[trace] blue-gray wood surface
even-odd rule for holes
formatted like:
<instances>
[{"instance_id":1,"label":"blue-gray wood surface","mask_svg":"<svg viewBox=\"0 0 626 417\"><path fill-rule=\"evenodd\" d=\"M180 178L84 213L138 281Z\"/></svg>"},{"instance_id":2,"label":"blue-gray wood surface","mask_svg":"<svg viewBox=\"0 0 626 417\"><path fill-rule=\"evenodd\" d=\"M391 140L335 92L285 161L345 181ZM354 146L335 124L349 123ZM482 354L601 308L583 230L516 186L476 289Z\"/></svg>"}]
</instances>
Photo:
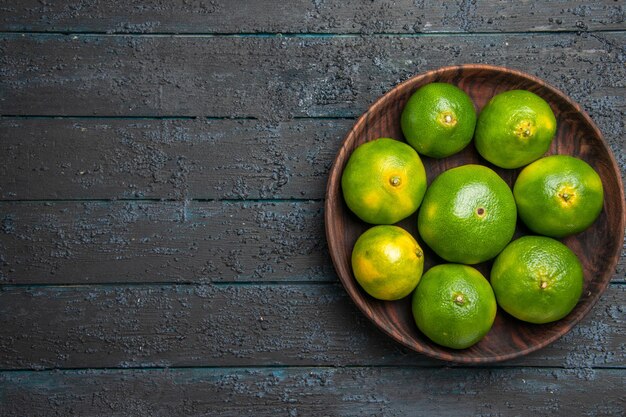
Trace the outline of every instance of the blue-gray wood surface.
<instances>
[{"instance_id":1,"label":"blue-gray wood surface","mask_svg":"<svg viewBox=\"0 0 626 417\"><path fill-rule=\"evenodd\" d=\"M625 415L626 402L626 260L623 252L610 285L589 316L561 340L531 355L490 366L462 367L410 352L385 337L356 309L338 281L327 252L323 222L323 199L327 174L338 146L355 120L378 96L412 75L447 64L482 63L506 66L539 76L579 102L601 129L624 174L626 170L626 5L619 1L498 1L462 0L453 2L320 0L270 1L209 0L135 1L76 0L72 1L0 0L0 416L209 416L592 415Z\"/></svg>"}]
</instances>

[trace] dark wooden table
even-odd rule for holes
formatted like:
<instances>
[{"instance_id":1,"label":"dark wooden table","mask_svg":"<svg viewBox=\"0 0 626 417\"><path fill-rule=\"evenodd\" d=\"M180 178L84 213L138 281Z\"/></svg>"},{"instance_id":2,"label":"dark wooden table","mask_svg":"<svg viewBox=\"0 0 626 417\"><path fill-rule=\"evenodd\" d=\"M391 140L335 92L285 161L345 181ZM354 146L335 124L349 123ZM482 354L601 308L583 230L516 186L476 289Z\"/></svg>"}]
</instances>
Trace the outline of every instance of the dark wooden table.
<instances>
[{"instance_id":1,"label":"dark wooden table","mask_svg":"<svg viewBox=\"0 0 626 417\"><path fill-rule=\"evenodd\" d=\"M539 76L577 100L602 130L625 174L626 170L626 6L620 1L457 2L304 0L290 1L55 1L17 0L0 2L0 416L186 416L553 415L624 415L626 386L625 261L623 254L610 286L588 317L563 339L531 355L491 366L468 367L437 361L403 349L374 328L354 306L337 279L326 249L322 209L326 178L336 151L355 119L381 94L414 74L445 65L476 62L507 66Z\"/></svg>"}]
</instances>

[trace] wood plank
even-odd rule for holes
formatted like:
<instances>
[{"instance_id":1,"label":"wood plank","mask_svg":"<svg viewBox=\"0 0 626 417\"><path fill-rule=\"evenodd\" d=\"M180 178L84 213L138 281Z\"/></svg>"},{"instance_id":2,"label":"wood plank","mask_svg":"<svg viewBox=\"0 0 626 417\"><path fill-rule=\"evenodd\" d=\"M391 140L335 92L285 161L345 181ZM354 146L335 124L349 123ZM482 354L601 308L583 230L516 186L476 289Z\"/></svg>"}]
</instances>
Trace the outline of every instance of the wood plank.
<instances>
[{"instance_id":1,"label":"wood plank","mask_svg":"<svg viewBox=\"0 0 626 417\"><path fill-rule=\"evenodd\" d=\"M431 366L443 363L406 350L381 333L357 310L342 287L336 284L300 285L109 286L49 287L4 287L0 296L0 369L30 369L112 367L246 366L273 365L306 366L331 365L347 366L374 365ZM588 316L570 334L546 348L522 358L503 363L503 366L552 366L565 367L582 374L593 367L626 366L626 318L622 301L626 293L625 285L612 284Z\"/></svg>"},{"instance_id":2,"label":"wood plank","mask_svg":"<svg viewBox=\"0 0 626 417\"><path fill-rule=\"evenodd\" d=\"M75 119L39 119L5 118L0 120L0 199L7 200L152 198L181 199L320 199L324 197L328 172L343 138L353 125L353 119L297 119L283 122L269 123L257 120L195 120ZM623 150L626 146L626 134L622 124L609 123L610 118L597 115L622 166L622 176L626 178L626 161Z\"/></svg>"},{"instance_id":3,"label":"wood plank","mask_svg":"<svg viewBox=\"0 0 626 417\"><path fill-rule=\"evenodd\" d=\"M3 203L0 207L2 226L0 237L0 283L50 283L54 284L151 281L157 282L268 281L294 280L323 281L336 280L326 248L321 202L275 203L183 202L118 202L28 203Z\"/></svg>"},{"instance_id":4,"label":"wood plank","mask_svg":"<svg viewBox=\"0 0 626 417\"><path fill-rule=\"evenodd\" d=\"M471 62L497 63L535 74L565 91L588 109L595 109L611 118L612 126L618 126L625 110L624 89L618 87L626 76L623 47L626 33L599 34L532 34L394 37L390 36L300 37L130 36L83 35L33 35L5 34L0 37L0 115L171 116L257 117L267 120L284 120L296 116L358 116L376 98L399 82L422 71L456 63Z\"/></svg>"},{"instance_id":5,"label":"wood plank","mask_svg":"<svg viewBox=\"0 0 626 417\"><path fill-rule=\"evenodd\" d=\"M321 201L277 202L124 201L93 202L7 202L0 204L0 284L61 284L165 282L195 283L251 281L333 281L337 279L327 250ZM626 250L623 250L612 282L625 282Z\"/></svg>"},{"instance_id":6,"label":"wood plank","mask_svg":"<svg viewBox=\"0 0 626 417\"><path fill-rule=\"evenodd\" d=\"M280 2L270 0L242 1L214 0L210 2L191 2L182 0L163 2L154 1L142 2L141 6L119 0L107 1L70 1L43 3L33 0L23 0L19 2L0 2L0 31L97 31L113 33L190 33L204 32L208 33L283 32L334 33L415 33L497 31L547 31L624 29L625 10L623 4L610 0L587 2L579 0L539 1L534 2L468 1L448 3L402 0L391 2L373 2L330 0L321 1L301 0L290 1L289 7L282 7Z\"/></svg>"},{"instance_id":7,"label":"wood plank","mask_svg":"<svg viewBox=\"0 0 626 417\"><path fill-rule=\"evenodd\" d=\"M76 416L157 416L176 415L199 416L278 416L323 416L470 415L474 416L567 415L622 416L626 405L623 390L626 376L622 370L598 370L585 379L563 369L482 369L460 368L455 369L383 368L299 368L203 369L194 368L169 370L101 370L0 374L0 387L3 393L0 402L3 416L46 416L51 415Z\"/></svg>"},{"instance_id":8,"label":"wood plank","mask_svg":"<svg viewBox=\"0 0 626 417\"><path fill-rule=\"evenodd\" d=\"M270 123L257 120L228 120L80 119L2 118L0 124L0 198L6 200L153 198L180 199L324 199L328 172L343 138L355 122L351 119L299 119ZM608 112L603 117L599 107L592 112L609 139L609 143L621 164L622 176L626 178L626 161L623 150L626 146L626 132L622 123L617 123Z\"/></svg>"},{"instance_id":9,"label":"wood plank","mask_svg":"<svg viewBox=\"0 0 626 417\"><path fill-rule=\"evenodd\" d=\"M309 119L270 123L254 120L204 120L68 119L32 119L11 118L0 121L0 199L97 199L130 198L205 199L286 198L319 199L324 197L327 174L343 137L353 124L353 120Z\"/></svg>"}]
</instances>

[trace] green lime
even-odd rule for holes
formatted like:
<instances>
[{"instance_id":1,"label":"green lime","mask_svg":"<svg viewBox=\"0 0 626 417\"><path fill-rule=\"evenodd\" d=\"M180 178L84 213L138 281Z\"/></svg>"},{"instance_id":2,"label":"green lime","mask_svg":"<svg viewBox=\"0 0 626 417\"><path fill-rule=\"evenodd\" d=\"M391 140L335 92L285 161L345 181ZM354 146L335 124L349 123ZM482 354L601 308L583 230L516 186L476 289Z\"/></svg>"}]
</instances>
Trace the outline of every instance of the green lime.
<instances>
[{"instance_id":1,"label":"green lime","mask_svg":"<svg viewBox=\"0 0 626 417\"><path fill-rule=\"evenodd\" d=\"M539 158L548 151L556 131L556 118L548 103L536 94L523 90L511 90L499 94L493 97L483 109L478 118L475 135L475 145L479 153L488 161L502 168L517 168L525 165Z\"/></svg>"},{"instance_id":2,"label":"green lime","mask_svg":"<svg viewBox=\"0 0 626 417\"><path fill-rule=\"evenodd\" d=\"M453 85L445 83L430 83L420 88L410 97L403 110L401 117L401 127L407 142L421 154L436 158L441 158L449 156L462 150L472 139L476 122L476 112L472 101L464 91Z\"/></svg>"},{"instance_id":3,"label":"green lime","mask_svg":"<svg viewBox=\"0 0 626 417\"><path fill-rule=\"evenodd\" d=\"M377 299L388 300L394 300L402 298L411 293L417 285L422 275L424 262L423 251L410 233L397 226L382 225L370 228L359 237L352 251L352 267L356 280L366 292Z\"/></svg>"},{"instance_id":4,"label":"green lime","mask_svg":"<svg viewBox=\"0 0 626 417\"><path fill-rule=\"evenodd\" d=\"M481 340L490 330L495 319L497 306L493 291L489 283L479 271L471 267L457 264L440 264L428 270L423 276L413 295L412 304L413 315L416 323L421 332L434 342L444 346L456 349L467 348Z\"/></svg>"},{"instance_id":5,"label":"green lime","mask_svg":"<svg viewBox=\"0 0 626 417\"><path fill-rule=\"evenodd\" d=\"M558 320L570 313L577 303L582 293L584 280L582 266L576 255L565 245L551 238L540 236L525 236L510 243L496 259L491 271L491 283L498 303L506 312L523 321L540 324Z\"/></svg>"},{"instance_id":6,"label":"green lime","mask_svg":"<svg viewBox=\"0 0 626 417\"><path fill-rule=\"evenodd\" d=\"M426 173L420 157L415 150L405 143L388 138L380 138L360 145L351 155L342 174L342 188L344 198L349 208L363 221L374 224L393 224L407 217L416 211L421 203L427 186Z\"/></svg>"},{"instance_id":7,"label":"green lime","mask_svg":"<svg viewBox=\"0 0 626 417\"><path fill-rule=\"evenodd\" d=\"M523 169L515 182L513 190L520 217L529 228L536 233L558 238L581 232L589 227L598 218L603 206L603 186L599 176L592 167L582 160L567 155L553 155L538 160Z\"/></svg>"},{"instance_id":8,"label":"green lime","mask_svg":"<svg viewBox=\"0 0 626 417\"><path fill-rule=\"evenodd\" d=\"M425 243L446 261L468 264L473 264L485 261L494 257L509 243L515 230L516 222L516 207L512 192L507 184L492 169L479 165L465 165L442 172L428 188L418 215L418 230Z\"/></svg>"}]
</instances>

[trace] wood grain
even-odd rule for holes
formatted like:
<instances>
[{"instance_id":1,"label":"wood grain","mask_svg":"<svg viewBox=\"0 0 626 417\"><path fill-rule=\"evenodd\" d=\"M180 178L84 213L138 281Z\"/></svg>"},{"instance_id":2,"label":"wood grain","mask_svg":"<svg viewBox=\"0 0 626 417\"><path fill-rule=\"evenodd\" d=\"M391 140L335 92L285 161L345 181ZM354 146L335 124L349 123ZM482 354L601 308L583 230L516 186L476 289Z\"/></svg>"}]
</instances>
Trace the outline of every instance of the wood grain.
<instances>
[{"instance_id":1,"label":"wood grain","mask_svg":"<svg viewBox=\"0 0 626 417\"><path fill-rule=\"evenodd\" d=\"M171 282L202 283L214 282L333 281L337 279L327 250L323 219L323 201L276 202L121 201L79 202L5 202L0 205L0 284L73 284ZM626 256L622 256L613 278L613 282L626 282Z\"/></svg>"},{"instance_id":2,"label":"wood grain","mask_svg":"<svg viewBox=\"0 0 626 417\"><path fill-rule=\"evenodd\" d=\"M463 362L488 362L506 360L541 348L565 334L590 310L609 283L623 246L626 213L623 187L618 166L601 133L584 111L568 97L540 79L506 68L469 64L460 66L447 67L421 74L399 85L379 99L358 120L342 144L329 175L325 205L325 224L329 250L338 276L349 294L363 313L388 335L409 348L442 359ZM605 195L603 211L592 226L579 234L567 237L563 241L579 258L583 267L585 280L582 297L569 315L559 321L539 326L519 321L500 311L490 333L478 343L467 349L455 350L441 347L416 331L408 299L395 302L376 300L363 291L353 276L350 255L355 240L370 226L359 220L347 207L343 199L340 182L343 171L353 150L363 143L382 137L389 137L404 140L400 125L400 116L407 100L419 87L433 82L444 82L456 85L468 94L479 111L495 95L503 91L519 89L533 91L549 103L557 119L557 133L547 154L565 154L583 159L594 168L602 180ZM520 170L501 169L485 161L478 153L472 143L462 151L444 159L422 158L429 182L450 168L467 164L483 164L493 169L512 187ZM445 262L430 250L425 250L425 269ZM401 222L402 226L414 235L418 235L416 213ZM488 278L490 261L476 266ZM529 234L519 221L516 236Z\"/></svg>"},{"instance_id":3,"label":"wood grain","mask_svg":"<svg viewBox=\"0 0 626 417\"><path fill-rule=\"evenodd\" d=\"M0 41L0 115L173 116L257 117L266 120L285 120L295 116L359 116L378 97L400 82L423 71L457 63L498 63L536 75L565 91L585 108L594 108L612 117L612 125L620 126L626 106L623 89L615 89L626 76L623 49L625 33L597 33L593 34L529 34L407 37L378 36L368 37L243 37L163 36L37 35L3 34Z\"/></svg>"},{"instance_id":4,"label":"wood grain","mask_svg":"<svg viewBox=\"0 0 626 417\"><path fill-rule=\"evenodd\" d=\"M243 199L252 198L323 199L329 168L343 137L355 121L339 119L310 119L271 123L254 120L229 120L75 119L38 119L6 118L0 121L0 198L12 200L150 198L183 199Z\"/></svg>"},{"instance_id":5,"label":"wood grain","mask_svg":"<svg viewBox=\"0 0 626 417\"><path fill-rule=\"evenodd\" d=\"M4 288L0 293L0 369L35 369L108 367L251 366L441 366L443 362L433 360L404 348L381 333L358 311L341 286L334 284L302 285L255 285L131 286L119 284L115 286ZM528 356L505 362L501 366L533 366L564 367L583 374L593 367L626 367L626 313L622 301L626 294L626 286L613 284L586 319L562 340Z\"/></svg>"},{"instance_id":6,"label":"wood grain","mask_svg":"<svg viewBox=\"0 0 626 417\"><path fill-rule=\"evenodd\" d=\"M262 32L351 33L403 33L544 31L624 29L625 10L623 5L612 0L590 1L551 1L543 0L529 3L521 2L466 1L454 3L441 3L407 0L397 0L393 2L373 2L330 0L322 1L302 0L290 1L289 7L283 7L280 2L269 0L243 1L214 0L210 2L177 0L165 2L155 1L143 1L140 6L119 0L82 1L78 0L41 3L36 0L23 0L19 2L0 2L0 30L21 31L97 31L111 33L231 33Z\"/></svg>"},{"instance_id":7,"label":"wood grain","mask_svg":"<svg viewBox=\"0 0 626 417\"><path fill-rule=\"evenodd\" d=\"M625 374L619 370L594 370L587 381L565 369L474 369L360 368L314 368L194 369L128 371L98 370L0 374L0 387L3 391L0 412L4 417L30 415L132 416L201 415L221 416L244 415L267 416L285 415L292 416L308 415L331 416L444 415L457 414L480 416L565 415L617 416L624 413L625 401L622 388L626 382Z\"/></svg>"},{"instance_id":8,"label":"wood grain","mask_svg":"<svg viewBox=\"0 0 626 417\"><path fill-rule=\"evenodd\" d=\"M23 284L65 284L115 282L185 282L206 283L216 281L321 281L336 280L325 244L321 202L274 203L230 202L122 202L3 203L0 207L0 255L0 283Z\"/></svg>"},{"instance_id":9,"label":"wood grain","mask_svg":"<svg viewBox=\"0 0 626 417\"><path fill-rule=\"evenodd\" d=\"M354 119L299 119L270 123L257 120L210 120L100 119L0 118L0 198L6 200L153 198L158 199L323 199L330 166L344 137L354 123ZM598 107L593 107L592 116L608 139L614 154L620 162L622 177L626 177L626 155L623 151L626 144L626 129ZM626 97L619 97L622 102L626 103Z\"/></svg>"}]
</instances>

